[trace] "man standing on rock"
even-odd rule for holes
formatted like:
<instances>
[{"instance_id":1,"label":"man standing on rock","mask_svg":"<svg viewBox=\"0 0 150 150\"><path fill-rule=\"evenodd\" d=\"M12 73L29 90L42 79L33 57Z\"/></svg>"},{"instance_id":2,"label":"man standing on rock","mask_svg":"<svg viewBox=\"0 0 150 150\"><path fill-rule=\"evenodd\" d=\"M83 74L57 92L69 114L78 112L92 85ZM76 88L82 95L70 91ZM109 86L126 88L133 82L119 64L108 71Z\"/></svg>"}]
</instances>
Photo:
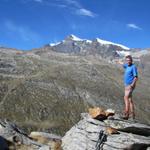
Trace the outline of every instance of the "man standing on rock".
<instances>
[{"instance_id":1,"label":"man standing on rock","mask_svg":"<svg viewBox=\"0 0 150 150\"><path fill-rule=\"evenodd\" d=\"M123 67L125 71L124 74L124 78L125 90L124 101L125 105L124 114L122 118L127 120L128 119L130 114L131 114L132 118L135 119L134 104L132 98L132 93L135 88L137 80L138 80L138 74L136 66L131 62L133 62L132 57L133 56L127 55L125 58L126 62L124 65L123 63Z\"/></svg>"}]
</instances>

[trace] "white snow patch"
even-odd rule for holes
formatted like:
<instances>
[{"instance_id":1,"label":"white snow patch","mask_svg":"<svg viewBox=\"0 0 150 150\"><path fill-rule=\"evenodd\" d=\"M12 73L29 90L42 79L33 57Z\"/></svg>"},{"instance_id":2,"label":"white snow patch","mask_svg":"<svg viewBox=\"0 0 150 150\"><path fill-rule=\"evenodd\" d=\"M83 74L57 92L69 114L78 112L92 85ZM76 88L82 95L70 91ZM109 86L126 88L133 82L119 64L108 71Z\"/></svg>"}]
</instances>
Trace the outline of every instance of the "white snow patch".
<instances>
[{"instance_id":1,"label":"white snow patch","mask_svg":"<svg viewBox=\"0 0 150 150\"><path fill-rule=\"evenodd\" d=\"M48 45L52 46L55 46L61 43L59 42L55 43L51 43Z\"/></svg>"},{"instance_id":2,"label":"white snow patch","mask_svg":"<svg viewBox=\"0 0 150 150\"><path fill-rule=\"evenodd\" d=\"M92 41L88 40L85 39L85 42L90 43L92 43Z\"/></svg>"},{"instance_id":3,"label":"white snow patch","mask_svg":"<svg viewBox=\"0 0 150 150\"><path fill-rule=\"evenodd\" d=\"M74 41L84 41L88 43L92 43L92 41L86 39L82 39L72 34L68 37L70 38Z\"/></svg>"},{"instance_id":4,"label":"white snow patch","mask_svg":"<svg viewBox=\"0 0 150 150\"><path fill-rule=\"evenodd\" d=\"M103 40L98 38L96 38L96 41L100 43L101 44L106 45L104 44L108 45L107 44L111 45L109 44L119 46L123 48L124 49L130 50L128 49L131 49L123 45L115 43L108 41Z\"/></svg>"},{"instance_id":5,"label":"white snow patch","mask_svg":"<svg viewBox=\"0 0 150 150\"><path fill-rule=\"evenodd\" d=\"M118 55L124 57L124 56L131 55L130 51L116 51Z\"/></svg>"},{"instance_id":6,"label":"white snow patch","mask_svg":"<svg viewBox=\"0 0 150 150\"><path fill-rule=\"evenodd\" d=\"M83 41L83 39L81 39L76 36L72 34L69 36L72 40L77 41Z\"/></svg>"}]
</instances>

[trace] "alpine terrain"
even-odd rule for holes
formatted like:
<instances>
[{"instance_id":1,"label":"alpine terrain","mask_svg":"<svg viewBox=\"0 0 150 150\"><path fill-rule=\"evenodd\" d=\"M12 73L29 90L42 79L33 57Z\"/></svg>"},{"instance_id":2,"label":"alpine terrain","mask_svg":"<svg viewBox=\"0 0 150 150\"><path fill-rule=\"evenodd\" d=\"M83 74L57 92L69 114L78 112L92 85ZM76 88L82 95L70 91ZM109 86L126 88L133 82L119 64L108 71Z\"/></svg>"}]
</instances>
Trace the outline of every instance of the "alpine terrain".
<instances>
[{"instance_id":1,"label":"alpine terrain","mask_svg":"<svg viewBox=\"0 0 150 150\"><path fill-rule=\"evenodd\" d=\"M73 35L71 35L58 43L48 44L40 48L28 51L24 51L5 47L0 47L0 114L1 118L6 118L12 120L28 131L35 130L57 133L62 135L76 123L80 120L80 113L87 112L89 107L97 106L101 106L105 108L111 108L120 113L122 112L124 103L123 100L124 93L123 76L123 69L120 64L124 59L125 55L130 54L133 56L134 62L137 65L139 73L139 80L133 95L135 106L137 119L141 122L149 124L150 122L149 118L150 114L149 110L150 106L150 95L149 97L150 89L150 49L129 48L125 46L97 38L92 40L81 39Z\"/></svg>"}]
</instances>

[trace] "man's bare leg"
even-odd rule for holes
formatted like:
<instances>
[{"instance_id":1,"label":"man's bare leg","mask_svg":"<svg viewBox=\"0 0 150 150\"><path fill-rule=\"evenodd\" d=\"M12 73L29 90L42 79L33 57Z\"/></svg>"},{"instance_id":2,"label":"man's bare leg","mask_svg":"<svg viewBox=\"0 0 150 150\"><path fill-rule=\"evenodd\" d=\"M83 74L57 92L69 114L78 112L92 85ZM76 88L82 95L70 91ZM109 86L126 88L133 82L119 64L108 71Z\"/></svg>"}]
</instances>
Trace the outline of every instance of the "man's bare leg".
<instances>
[{"instance_id":1,"label":"man's bare leg","mask_svg":"<svg viewBox=\"0 0 150 150\"><path fill-rule=\"evenodd\" d=\"M130 107L129 99L128 96L124 96L125 109L125 115L126 119L128 119Z\"/></svg>"},{"instance_id":2,"label":"man's bare leg","mask_svg":"<svg viewBox=\"0 0 150 150\"><path fill-rule=\"evenodd\" d=\"M133 119L135 119L135 117L134 104L132 98L132 96L130 97L129 98L130 111L131 114Z\"/></svg>"}]
</instances>

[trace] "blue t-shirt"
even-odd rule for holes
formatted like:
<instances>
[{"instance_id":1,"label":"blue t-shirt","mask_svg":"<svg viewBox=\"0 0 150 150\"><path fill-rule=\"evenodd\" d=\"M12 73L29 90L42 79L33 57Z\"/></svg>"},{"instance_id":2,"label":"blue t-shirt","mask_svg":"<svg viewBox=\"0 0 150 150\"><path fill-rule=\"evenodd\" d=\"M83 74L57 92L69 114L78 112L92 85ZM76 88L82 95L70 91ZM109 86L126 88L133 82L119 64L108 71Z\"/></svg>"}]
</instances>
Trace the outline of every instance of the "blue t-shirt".
<instances>
[{"instance_id":1,"label":"blue t-shirt","mask_svg":"<svg viewBox=\"0 0 150 150\"><path fill-rule=\"evenodd\" d=\"M129 67L128 64L124 64L123 66L125 70L124 77L124 83L126 86L132 84L133 81L136 76L137 78L138 74L137 69L135 65L133 64L132 63Z\"/></svg>"}]
</instances>

